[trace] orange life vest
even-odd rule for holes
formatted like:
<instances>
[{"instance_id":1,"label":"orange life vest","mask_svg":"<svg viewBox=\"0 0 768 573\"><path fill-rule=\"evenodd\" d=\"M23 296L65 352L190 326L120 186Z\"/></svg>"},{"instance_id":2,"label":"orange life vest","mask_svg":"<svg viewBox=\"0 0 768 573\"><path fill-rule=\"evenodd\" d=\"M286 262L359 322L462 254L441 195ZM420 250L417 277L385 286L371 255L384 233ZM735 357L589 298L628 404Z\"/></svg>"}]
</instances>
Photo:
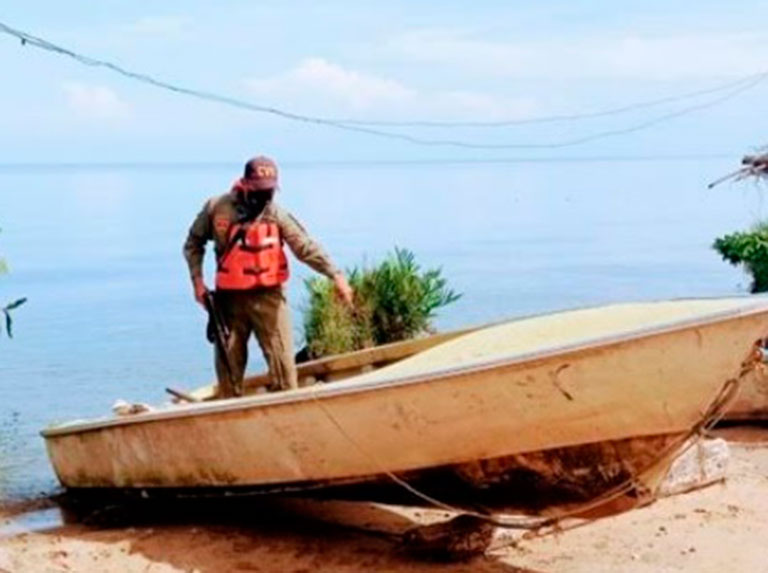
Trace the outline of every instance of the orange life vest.
<instances>
[{"instance_id":1,"label":"orange life vest","mask_svg":"<svg viewBox=\"0 0 768 573\"><path fill-rule=\"evenodd\" d=\"M278 225L270 222L253 222L242 224L233 224L229 232L229 240L225 251L219 259L216 277L216 288L224 290L246 290L263 287L273 287L282 284L288 280L289 275L287 259L284 251Z\"/></svg>"}]
</instances>

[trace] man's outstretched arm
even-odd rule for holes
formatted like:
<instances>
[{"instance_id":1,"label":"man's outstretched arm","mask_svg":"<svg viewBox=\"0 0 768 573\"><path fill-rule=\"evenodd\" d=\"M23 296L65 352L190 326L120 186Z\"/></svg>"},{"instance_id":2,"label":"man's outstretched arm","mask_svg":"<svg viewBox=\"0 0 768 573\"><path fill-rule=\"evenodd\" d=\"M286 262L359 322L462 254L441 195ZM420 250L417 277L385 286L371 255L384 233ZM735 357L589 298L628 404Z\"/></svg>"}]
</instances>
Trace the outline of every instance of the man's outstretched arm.
<instances>
[{"instance_id":1,"label":"man's outstretched arm","mask_svg":"<svg viewBox=\"0 0 768 573\"><path fill-rule=\"evenodd\" d=\"M289 213L280 208L278 214L278 222L282 238L289 247L297 259L306 264L316 271L332 279L339 294L346 303L351 304L353 299L353 293L344 275L333 263L322 247L310 237L302 225Z\"/></svg>"}]
</instances>

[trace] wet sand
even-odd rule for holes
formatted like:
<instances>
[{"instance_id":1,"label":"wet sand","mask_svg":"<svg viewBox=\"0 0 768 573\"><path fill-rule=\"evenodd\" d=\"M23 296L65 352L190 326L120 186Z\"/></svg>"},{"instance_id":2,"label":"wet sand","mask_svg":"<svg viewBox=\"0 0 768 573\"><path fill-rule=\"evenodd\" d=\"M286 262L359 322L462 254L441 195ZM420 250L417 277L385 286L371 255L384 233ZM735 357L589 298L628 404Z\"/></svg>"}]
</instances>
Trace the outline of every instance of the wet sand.
<instances>
[{"instance_id":1,"label":"wet sand","mask_svg":"<svg viewBox=\"0 0 768 573\"><path fill-rule=\"evenodd\" d=\"M448 563L419 559L405 552L391 534L434 517L435 513L410 509L395 513L355 504L327 507L307 518L312 502L299 502L279 508L235 503L215 511L158 510L153 514L132 515L101 513L98 525L76 523L46 528L59 511L45 500L30 507L7 507L0 515L0 571L16 572L81 571L155 573L241 571L403 571L552 572L655 572L680 571L713 572L768 571L764 539L768 538L768 428L735 428L718 431L731 443L731 458L727 482L685 494L659 500L648 506L541 536L514 534L484 556L468 562ZM351 525L369 528L367 532Z\"/></svg>"}]
</instances>

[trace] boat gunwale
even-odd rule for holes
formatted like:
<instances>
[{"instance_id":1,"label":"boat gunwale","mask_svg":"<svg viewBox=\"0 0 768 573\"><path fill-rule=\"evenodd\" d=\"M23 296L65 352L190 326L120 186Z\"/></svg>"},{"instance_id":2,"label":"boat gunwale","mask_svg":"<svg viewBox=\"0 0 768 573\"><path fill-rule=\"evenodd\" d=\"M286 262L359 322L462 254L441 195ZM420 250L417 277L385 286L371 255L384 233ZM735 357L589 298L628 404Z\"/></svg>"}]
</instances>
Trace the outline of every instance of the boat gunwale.
<instances>
[{"instance_id":1,"label":"boat gunwale","mask_svg":"<svg viewBox=\"0 0 768 573\"><path fill-rule=\"evenodd\" d=\"M44 429L39 433L46 439L102 430L113 427L156 422L171 419L183 418L288 404L297 404L309 401L453 378L458 376L477 373L516 365L527 362L547 360L556 356L567 355L602 346L613 346L632 340L648 338L694 327L718 323L768 312L768 298L741 306L713 312L689 318L582 340L577 342L550 347L543 350L515 353L486 360L481 360L426 372L355 384L354 378L331 383L319 384L296 390L217 400L208 402L181 405L170 409L159 410L122 417L115 417L66 423ZM573 309L551 314L564 314L588 309ZM691 302L710 299L683 299ZM631 304L654 304L654 302L640 303ZM734 300L740 297L733 297L725 300Z\"/></svg>"}]
</instances>

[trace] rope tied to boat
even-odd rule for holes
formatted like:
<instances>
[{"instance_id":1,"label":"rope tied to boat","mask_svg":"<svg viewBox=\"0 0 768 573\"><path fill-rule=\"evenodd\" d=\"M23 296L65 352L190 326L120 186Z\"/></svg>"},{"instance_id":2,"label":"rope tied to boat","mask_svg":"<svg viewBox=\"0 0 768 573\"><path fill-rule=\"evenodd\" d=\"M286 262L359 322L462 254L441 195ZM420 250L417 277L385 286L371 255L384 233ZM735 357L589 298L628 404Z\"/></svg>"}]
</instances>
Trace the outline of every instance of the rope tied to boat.
<instances>
[{"instance_id":1,"label":"rope tied to boat","mask_svg":"<svg viewBox=\"0 0 768 573\"><path fill-rule=\"evenodd\" d=\"M593 499L568 509L562 510L551 515L540 517L516 517L492 513L486 513L459 507L436 498L416 487L386 468L373 454L365 449L352 434L348 432L312 389L311 395L313 400L331 423L348 442L364 457L375 466L376 471L412 495L438 509L475 518L481 521L503 529L536 530L552 526L552 531L563 531L560 522L565 519L580 516L604 506L631 492L644 490L641 477L657 469L674 454L681 455L709 434L710 430L722 419L728 406L735 397L743 379L763 364L763 340L758 340L742 364L738 375L725 381L713 400L710 402L697 421L689 430L665 446L648 464L621 483Z\"/></svg>"}]
</instances>

